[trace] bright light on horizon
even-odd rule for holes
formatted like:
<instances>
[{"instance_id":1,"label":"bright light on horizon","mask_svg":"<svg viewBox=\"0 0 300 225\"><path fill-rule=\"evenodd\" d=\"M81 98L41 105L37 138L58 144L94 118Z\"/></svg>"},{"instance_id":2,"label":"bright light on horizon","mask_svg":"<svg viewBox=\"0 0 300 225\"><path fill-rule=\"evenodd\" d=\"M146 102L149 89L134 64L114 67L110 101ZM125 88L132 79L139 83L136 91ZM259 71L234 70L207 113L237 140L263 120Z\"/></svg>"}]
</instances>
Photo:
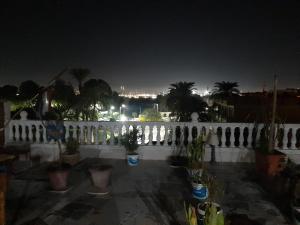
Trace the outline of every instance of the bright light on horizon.
<instances>
[{"instance_id":1,"label":"bright light on horizon","mask_svg":"<svg viewBox=\"0 0 300 225\"><path fill-rule=\"evenodd\" d=\"M121 115L120 117L120 121L122 121L123 122L128 120L128 119L125 115Z\"/></svg>"}]
</instances>

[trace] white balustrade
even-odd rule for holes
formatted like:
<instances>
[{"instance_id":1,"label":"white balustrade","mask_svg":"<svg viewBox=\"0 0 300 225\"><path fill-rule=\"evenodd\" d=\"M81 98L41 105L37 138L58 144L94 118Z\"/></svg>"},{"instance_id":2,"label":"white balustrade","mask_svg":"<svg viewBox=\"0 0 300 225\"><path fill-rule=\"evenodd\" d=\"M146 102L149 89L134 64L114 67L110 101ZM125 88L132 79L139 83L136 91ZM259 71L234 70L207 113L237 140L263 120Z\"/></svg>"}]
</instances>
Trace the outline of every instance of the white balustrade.
<instances>
[{"instance_id":1,"label":"white balustrade","mask_svg":"<svg viewBox=\"0 0 300 225\"><path fill-rule=\"evenodd\" d=\"M192 122L188 123L174 122L125 122L71 121L64 121L65 131L65 138L71 137L80 139L81 144L88 144L99 145L101 141L101 145L120 145L120 141L123 133L130 132L131 127L136 127L140 130L141 138L139 142L140 145L147 145L151 146L155 140L157 144L152 147L159 147L161 146L160 142L163 141L163 147L171 147L175 145L176 139L180 141L178 144L184 145L184 140L190 143L193 141L192 132L196 129L197 136L201 134L204 127L207 135L210 128L213 128L220 138L222 143L221 148L252 148L252 133L254 127L252 123L244 123L240 124L234 123L210 123ZM8 126L9 138L6 142L25 142L48 143L46 132L45 123L41 121L25 120L12 120ZM284 127L284 134L282 140L282 149L296 149L296 143L300 142L296 136L297 130L300 129L300 124L286 124ZM230 128L231 134L228 141L230 141L230 146L226 146L226 128ZM259 125L257 132L255 143L258 143L262 125ZM239 128L239 137L235 138L235 128ZM292 130L290 142L288 137L290 128ZM248 135L244 137L245 128L248 128ZM176 129L180 128L180 134L176 133ZM235 146L235 141L239 141L239 146ZM248 142L247 146L244 147L244 142ZM189 129L186 135L185 133L185 129ZM118 142L115 142L115 138L117 138ZM171 146L168 145L171 141ZM288 142L290 143L288 147Z\"/></svg>"}]
</instances>

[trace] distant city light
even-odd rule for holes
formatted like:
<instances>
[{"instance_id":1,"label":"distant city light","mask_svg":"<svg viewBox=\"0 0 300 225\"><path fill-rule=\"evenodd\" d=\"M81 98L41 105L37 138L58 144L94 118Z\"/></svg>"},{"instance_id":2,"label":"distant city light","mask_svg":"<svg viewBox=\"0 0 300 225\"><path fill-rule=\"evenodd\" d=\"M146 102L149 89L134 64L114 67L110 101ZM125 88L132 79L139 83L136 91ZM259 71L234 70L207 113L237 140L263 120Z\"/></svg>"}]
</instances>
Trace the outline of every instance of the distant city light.
<instances>
[{"instance_id":1,"label":"distant city light","mask_svg":"<svg viewBox=\"0 0 300 225\"><path fill-rule=\"evenodd\" d=\"M157 97L157 95L156 94L140 93L132 94L134 93L128 93L126 94L120 94L118 95L122 97L133 98L149 98L156 99Z\"/></svg>"},{"instance_id":2,"label":"distant city light","mask_svg":"<svg viewBox=\"0 0 300 225\"><path fill-rule=\"evenodd\" d=\"M110 109L113 110L115 109L115 106L110 106Z\"/></svg>"},{"instance_id":3,"label":"distant city light","mask_svg":"<svg viewBox=\"0 0 300 225\"><path fill-rule=\"evenodd\" d=\"M123 122L128 120L128 119L125 115L121 115L120 117L120 121L122 121Z\"/></svg>"},{"instance_id":4,"label":"distant city light","mask_svg":"<svg viewBox=\"0 0 300 225\"><path fill-rule=\"evenodd\" d=\"M209 91L207 90L205 90L204 93L204 95L209 95Z\"/></svg>"},{"instance_id":5,"label":"distant city light","mask_svg":"<svg viewBox=\"0 0 300 225\"><path fill-rule=\"evenodd\" d=\"M196 90L192 90L192 94L198 94L198 91Z\"/></svg>"}]
</instances>

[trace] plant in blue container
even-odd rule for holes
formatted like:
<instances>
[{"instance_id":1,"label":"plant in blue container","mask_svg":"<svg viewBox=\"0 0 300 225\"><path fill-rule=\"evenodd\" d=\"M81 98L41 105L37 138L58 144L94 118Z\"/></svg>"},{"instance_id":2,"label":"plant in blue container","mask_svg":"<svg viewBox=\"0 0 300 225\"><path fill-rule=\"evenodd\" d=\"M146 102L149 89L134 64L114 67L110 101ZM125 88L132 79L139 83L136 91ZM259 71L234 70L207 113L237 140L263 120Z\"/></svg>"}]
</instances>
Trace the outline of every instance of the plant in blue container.
<instances>
[{"instance_id":1,"label":"plant in blue container","mask_svg":"<svg viewBox=\"0 0 300 225\"><path fill-rule=\"evenodd\" d=\"M131 130L123 136L121 140L121 144L125 147L127 154L127 159L128 165L133 166L134 166L138 165L139 161L139 154L136 152L139 146L138 143L138 134L139 132L137 128L135 127L134 126L132 130Z\"/></svg>"},{"instance_id":2,"label":"plant in blue container","mask_svg":"<svg viewBox=\"0 0 300 225\"><path fill-rule=\"evenodd\" d=\"M207 184L207 175L205 174L195 174L191 177L192 191L193 197L199 199L199 200L203 200L207 199L209 194L209 190Z\"/></svg>"},{"instance_id":3,"label":"plant in blue container","mask_svg":"<svg viewBox=\"0 0 300 225\"><path fill-rule=\"evenodd\" d=\"M201 135L196 139L192 142L192 143L188 145L187 152L188 164L187 168L188 172L191 177L196 176L200 176L201 178L202 174L204 165L205 145L204 139L203 135Z\"/></svg>"}]
</instances>

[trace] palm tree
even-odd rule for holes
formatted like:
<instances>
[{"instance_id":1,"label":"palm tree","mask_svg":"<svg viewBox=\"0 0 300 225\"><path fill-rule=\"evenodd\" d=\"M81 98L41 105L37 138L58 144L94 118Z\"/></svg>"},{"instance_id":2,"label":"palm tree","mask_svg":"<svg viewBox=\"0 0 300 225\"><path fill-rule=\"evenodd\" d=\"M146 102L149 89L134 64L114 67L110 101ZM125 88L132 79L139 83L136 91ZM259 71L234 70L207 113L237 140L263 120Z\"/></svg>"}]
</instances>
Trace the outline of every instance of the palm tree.
<instances>
[{"instance_id":1,"label":"palm tree","mask_svg":"<svg viewBox=\"0 0 300 225\"><path fill-rule=\"evenodd\" d=\"M213 90L212 97L214 97L216 99L227 100L231 97L239 94L240 92L238 88L239 86L237 82L227 82L224 81L220 82L216 82L214 86L216 88Z\"/></svg>"},{"instance_id":2,"label":"palm tree","mask_svg":"<svg viewBox=\"0 0 300 225\"><path fill-rule=\"evenodd\" d=\"M231 100L232 102L234 96L238 96L240 92L238 88L238 86L239 86L237 82L227 82L223 81L221 82L216 82L214 86L215 88L213 92L211 97L216 100L215 103L219 106L218 117L222 119L220 120L226 119L227 122L231 117L232 119L233 111L232 105Z\"/></svg>"},{"instance_id":3,"label":"palm tree","mask_svg":"<svg viewBox=\"0 0 300 225\"><path fill-rule=\"evenodd\" d=\"M166 104L168 108L172 111L172 114L176 116L178 121L188 121L190 120L190 116L192 112L198 112L200 115L204 110L206 105L203 101L201 97L197 95L193 95L194 86L194 82L180 82L176 83L170 85L172 86L169 88L169 93L167 96Z\"/></svg>"},{"instance_id":4,"label":"palm tree","mask_svg":"<svg viewBox=\"0 0 300 225\"><path fill-rule=\"evenodd\" d=\"M89 69L85 68L74 68L70 70L70 74L77 80L78 84L79 92L81 92L82 88L82 84L83 82L91 72L90 71Z\"/></svg>"}]
</instances>

